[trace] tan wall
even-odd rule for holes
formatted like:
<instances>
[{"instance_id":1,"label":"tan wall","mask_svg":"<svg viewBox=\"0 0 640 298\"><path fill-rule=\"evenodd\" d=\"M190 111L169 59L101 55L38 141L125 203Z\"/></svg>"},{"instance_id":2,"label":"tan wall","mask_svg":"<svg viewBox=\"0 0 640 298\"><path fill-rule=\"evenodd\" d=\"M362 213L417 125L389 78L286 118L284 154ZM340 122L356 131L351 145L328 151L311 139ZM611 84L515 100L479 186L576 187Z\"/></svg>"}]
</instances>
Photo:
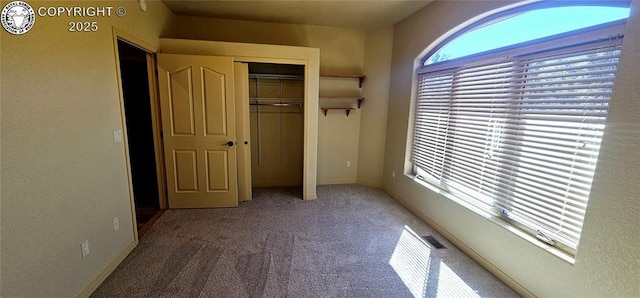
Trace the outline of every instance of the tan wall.
<instances>
[{"instance_id":1,"label":"tan wall","mask_svg":"<svg viewBox=\"0 0 640 298\"><path fill-rule=\"evenodd\" d=\"M316 26L243 21L194 17L178 17L179 25L174 37L179 38L248 43L255 43L312 47L320 49L320 74L362 74L364 70L365 40L366 30ZM360 126L361 110L356 110L347 118L344 113L332 112L326 117L320 112L318 116L318 184L356 183L359 163L380 163L381 159L371 160L359 158ZM320 95L339 94L346 89L349 94L363 92L357 86L357 80L349 82L328 78L320 78ZM321 98L320 107L334 105ZM380 143L375 151L382 152L384 145ZM376 138L384 135L384 129L380 129ZM352 167L346 167L346 161L350 161ZM364 74L369 77L376 75ZM381 173L381 168L377 171Z\"/></svg>"},{"instance_id":2,"label":"tan wall","mask_svg":"<svg viewBox=\"0 0 640 298\"><path fill-rule=\"evenodd\" d=\"M177 16L177 27L173 37L187 39L192 39L233 42L267 44L297 46L319 48L321 52L320 63L320 73L360 73L363 69L364 46L365 34L364 30L319 26L258 22L209 18Z\"/></svg>"},{"instance_id":3,"label":"tan wall","mask_svg":"<svg viewBox=\"0 0 640 298\"><path fill-rule=\"evenodd\" d=\"M360 130L361 110L353 110L348 117L345 110L328 110L326 117L321 109L319 114L318 145L318 185L339 184L348 184L357 182L357 171L359 163L358 150ZM333 103L340 100L331 100L321 99L320 107L342 107L356 104L343 102L337 103Z\"/></svg>"},{"instance_id":4,"label":"tan wall","mask_svg":"<svg viewBox=\"0 0 640 298\"><path fill-rule=\"evenodd\" d=\"M140 12L136 2L101 1L100 5L127 8L128 16L79 19L85 21L98 21L99 32L73 33L67 31L69 19L65 17L37 17L32 31L20 36L13 36L1 29L2 131L2 188L1 297L75 297L106 268L127 247L135 243L131 213L124 145L112 143L112 130L123 129L118 91L115 56L111 25L115 26L157 48L159 37L173 18L172 13L160 2L148 1L148 12ZM91 253L87 258L82 258L80 246L85 239L89 241ZM55 2L55 6L76 6L87 4L79 1ZM52 2L27 1L36 9L41 6L51 6ZM119 217L120 229L114 233L112 221L113 217Z\"/></svg>"},{"instance_id":5,"label":"tan wall","mask_svg":"<svg viewBox=\"0 0 640 298\"><path fill-rule=\"evenodd\" d=\"M640 249L638 245L640 206L638 202L640 171L640 129L640 88L638 82L640 63L640 2L633 1L633 12L626 29L624 46L604 138L578 253L574 265L566 262L457 204L421 186L402 173L408 169L407 139L414 60L436 39L454 27L480 14L508 4L504 1L437 1L395 26L384 171L384 189L444 229L468 248L482 257L536 296L545 297L640 297ZM395 178L391 177L394 170L397 174Z\"/></svg>"},{"instance_id":6,"label":"tan wall","mask_svg":"<svg viewBox=\"0 0 640 298\"><path fill-rule=\"evenodd\" d=\"M387 120L387 114L393 40L393 27L372 30L368 30L366 34L364 72L367 76L363 86L363 96L367 99L362 108L362 114L358 157L361 162L358 166L357 181L362 184L381 188L383 179L384 152Z\"/></svg>"},{"instance_id":7,"label":"tan wall","mask_svg":"<svg viewBox=\"0 0 640 298\"><path fill-rule=\"evenodd\" d=\"M357 100L353 98L362 97L362 90L359 85L359 78L352 78L320 77L320 108L355 108L347 117L346 110L327 110L326 116L321 110L318 135L319 139L319 152L318 161L323 165L318 167L319 184L337 184L356 183L357 179L358 159L358 149L360 132L361 110L357 109Z\"/></svg>"}]
</instances>

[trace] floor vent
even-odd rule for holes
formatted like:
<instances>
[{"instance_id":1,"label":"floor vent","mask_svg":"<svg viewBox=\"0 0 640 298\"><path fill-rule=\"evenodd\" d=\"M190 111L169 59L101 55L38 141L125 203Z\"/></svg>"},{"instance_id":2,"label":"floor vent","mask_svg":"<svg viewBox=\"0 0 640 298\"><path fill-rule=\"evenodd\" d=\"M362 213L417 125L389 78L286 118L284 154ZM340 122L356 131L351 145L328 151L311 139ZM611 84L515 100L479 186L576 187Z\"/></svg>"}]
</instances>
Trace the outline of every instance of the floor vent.
<instances>
[{"instance_id":1,"label":"floor vent","mask_svg":"<svg viewBox=\"0 0 640 298\"><path fill-rule=\"evenodd\" d=\"M423 236L422 238L429 243L434 247L437 249L446 249L446 247L438 241L435 237L431 236Z\"/></svg>"}]
</instances>

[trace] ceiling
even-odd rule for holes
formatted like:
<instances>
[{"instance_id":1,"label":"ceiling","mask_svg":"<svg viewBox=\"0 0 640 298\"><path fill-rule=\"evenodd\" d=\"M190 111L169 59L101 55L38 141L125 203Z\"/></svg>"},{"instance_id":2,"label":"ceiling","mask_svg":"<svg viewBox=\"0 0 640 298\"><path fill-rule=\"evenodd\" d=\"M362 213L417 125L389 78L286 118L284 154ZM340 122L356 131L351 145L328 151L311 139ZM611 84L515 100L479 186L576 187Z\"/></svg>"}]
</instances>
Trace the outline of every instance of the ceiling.
<instances>
[{"instance_id":1,"label":"ceiling","mask_svg":"<svg viewBox=\"0 0 640 298\"><path fill-rule=\"evenodd\" d=\"M353 0L347 1L331 0L327 1L299 0L278 0L243 1L215 0L204 1L184 0L162 0L168 8L177 15L232 19L269 22L341 27L368 29L390 26L407 17L432 1L430 0Z\"/></svg>"}]
</instances>

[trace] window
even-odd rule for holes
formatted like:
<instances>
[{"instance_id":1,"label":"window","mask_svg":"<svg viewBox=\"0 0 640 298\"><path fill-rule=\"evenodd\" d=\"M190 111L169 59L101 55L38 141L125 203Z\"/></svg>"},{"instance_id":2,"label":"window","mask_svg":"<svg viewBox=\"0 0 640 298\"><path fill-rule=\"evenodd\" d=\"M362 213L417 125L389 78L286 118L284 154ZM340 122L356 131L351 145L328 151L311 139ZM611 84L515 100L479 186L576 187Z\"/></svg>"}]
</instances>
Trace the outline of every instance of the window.
<instances>
[{"instance_id":1,"label":"window","mask_svg":"<svg viewBox=\"0 0 640 298\"><path fill-rule=\"evenodd\" d=\"M630 9L617 7L581 6L519 10L482 23L428 54L417 76L412 156L416 176L520 229L534 234L541 240L574 255L577 250L604 128L622 42L622 29ZM575 11L598 11L600 16L596 22L583 22L562 28L553 25L553 30L532 21L532 15L553 24L552 18L563 17L564 23ZM468 38L467 34L491 36L496 28L510 28L510 34L519 38L502 38L497 42L475 47L475 38ZM520 39L523 24L528 30L539 28L538 32L528 33L529 40ZM455 47L475 49L461 54L450 54Z\"/></svg>"},{"instance_id":2,"label":"window","mask_svg":"<svg viewBox=\"0 0 640 298\"><path fill-rule=\"evenodd\" d=\"M485 22L478 26L474 27L453 39L427 58L424 64L428 65L471 55L518 44L536 39L539 39L607 23L626 19L629 14L629 8L623 7L577 6L558 7L529 10L523 12L511 13L505 18L499 21Z\"/></svg>"}]
</instances>

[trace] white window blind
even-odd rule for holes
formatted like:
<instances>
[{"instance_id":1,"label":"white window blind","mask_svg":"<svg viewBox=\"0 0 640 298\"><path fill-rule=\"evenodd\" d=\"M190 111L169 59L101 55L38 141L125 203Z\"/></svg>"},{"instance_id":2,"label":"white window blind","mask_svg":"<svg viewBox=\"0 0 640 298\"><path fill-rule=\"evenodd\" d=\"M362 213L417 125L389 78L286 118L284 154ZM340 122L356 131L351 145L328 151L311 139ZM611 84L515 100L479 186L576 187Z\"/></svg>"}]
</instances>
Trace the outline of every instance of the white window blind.
<instances>
[{"instance_id":1,"label":"white window blind","mask_svg":"<svg viewBox=\"0 0 640 298\"><path fill-rule=\"evenodd\" d=\"M618 38L609 40L498 59L433 71L427 66L418 74L412 160L427 181L431 181L452 194L546 239L550 243L574 253L578 244L597 160L622 41Z\"/></svg>"}]
</instances>

